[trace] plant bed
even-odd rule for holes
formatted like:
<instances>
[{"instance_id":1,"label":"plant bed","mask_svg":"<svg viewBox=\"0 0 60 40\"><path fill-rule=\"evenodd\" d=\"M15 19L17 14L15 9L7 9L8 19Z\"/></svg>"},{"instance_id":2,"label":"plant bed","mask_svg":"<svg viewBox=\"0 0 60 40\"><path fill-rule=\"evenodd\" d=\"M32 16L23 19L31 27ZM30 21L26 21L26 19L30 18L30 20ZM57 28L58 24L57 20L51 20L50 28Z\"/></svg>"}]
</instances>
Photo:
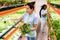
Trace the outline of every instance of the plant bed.
<instances>
[{"instance_id":1,"label":"plant bed","mask_svg":"<svg viewBox=\"0 0 60 40\"><path fill-rule=\"evenodd\" d=\"M5 6L1 8L0 7L0 12L3 11L15 8L17 8L25 5L23 4L17 4L19 5L15 5Z\"/></svg>"},{"instance_id":2,"label":"plant bed","mask_svg":"<svg viewBox=\"0 0 60 40\"><path fill-rule=\"evenodd\" d=\"M55 34L57 38L57 40L60 40L60 15L59 15L52 9L50 9L50 13L52 24L51 22L51 24L49 23L48 25L50 29L50 33L52 40L56 39L54 37L54 33L55 31L56 34ZM55 30L54 31L53 33L51 26ZM52 26L50 25L53 24L52 25L54 26Z\"/></svg>"},{"instance_id":3,"label":"plant bed","mask_svg":"<svg viewBox=\"0 0 60 40\"><path fill-rule=\"evenodd\" d=\"M60 8L60 4L54 3L50 3L51 5L57 7L55 8Z\"/></svg>"},{"instance_id":4,"label":"plant bed","mask_svg":"<svg viewBox=\"0 0 60 40\"><path fill-rule=\"evenodd\" d=\"M12 18L16 18L14 19L19 18L25 13L26 13L26 10L24 9L20 9L22 10L19 10L12 14L10 14L0 17L0 33L2 33L4 35L14 28L20 21L16 20L11 20ZM4 32L6 29L7 31L5 33ZM2 37L1 34L0 36ZM7 30L7 29L8 29L9 30Z\"/></svg>"},{"instance_id":5,"label":"plant bed","mask_svg":"<svg viewBox=\"0 0 60 40\"><path fill-rule=\"evenodd\" d=\"M54 1L51 1L50 4L58 8L60 8L60 1L56 1L58 0Z\"/></svg>"}]
</instances>

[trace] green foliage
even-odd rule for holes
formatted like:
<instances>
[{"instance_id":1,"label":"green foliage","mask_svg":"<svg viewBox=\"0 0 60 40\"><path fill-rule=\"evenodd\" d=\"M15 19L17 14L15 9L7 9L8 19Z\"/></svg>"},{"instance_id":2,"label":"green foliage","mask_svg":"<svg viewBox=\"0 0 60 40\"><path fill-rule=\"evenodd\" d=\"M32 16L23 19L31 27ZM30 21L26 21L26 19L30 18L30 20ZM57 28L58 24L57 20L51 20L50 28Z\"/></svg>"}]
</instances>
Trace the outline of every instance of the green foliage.
<instances>
[{"instance_id":1,"label":"green foliage","mask_svg":"<svg viewBox=\"0 0 60 40\"><path fill-rule=\"evenodd\" d=\"M12 26L18 21L16 20L9 20L12 19L21 18L19 17L23 15L21 14L24 14L26 12L25 9L21 9L23 10L20 10L15 13L6 15L2 17L0 17L0 32L1 32L6 29L10 26ZM18 13L17 14L17 12L18 12Z\"/></svg>"},{"instance_id":2,"label":"green foliage","mask_svg":"<svg viewBox=\"0 0 60 40\"><path fill-rule=\"evenodd\" d=\"M56 32L57 40L60 40L60 15L59 15L53 11L53 9L50 10L51 14L50 12L52 23L53 27L55 32ZM55 34L51 31L53 30L50 31L52 38L52 40L54 40L53 35ZM52 25L51 27L51 24L48 24L51 30Z\"/></svg>"},{"instance_id":3,"label":"green foliage","mask_svg":"<svg viewBox=\"0 0 60 40\"><path fill-rule=\"evenodd\" d=\"M20 10L15 13L17 14L22 14L26 13L26 9L22 9L24 10Z\"/></svg>"},{"instance_id":4,"label":"green foliage","mask_svg":"<svg viewBox=\"0 0 60 40\"><path fill-rule=\"evenodd\" d=\"M55 3L60 4L60 0L49 0L52 2L50 3Z\"/></svg>"},{"instance_id":5,"label":"green foliage","mask_svg":"<svg viewBox=\"0 0 60 40\"><path fill-rule=\"evenodd\" d=\"M14 5L22 3L25 3L25 0L0 0L1 3L2 1L2 4L9 3L9 5Z\"/></svg>"},{"instance_id":6,"label":"green foliage","mask_svg":"<svg viewBox=\"0 0 60 40\"><path fill-rule=\"evenodd\" d=\"M26 34L30 32L30 27L29 29L30 24L23 23L25 24L21 25L20 24L20 29L22 33L22 34Z\"/></svg>"}]
</instances>

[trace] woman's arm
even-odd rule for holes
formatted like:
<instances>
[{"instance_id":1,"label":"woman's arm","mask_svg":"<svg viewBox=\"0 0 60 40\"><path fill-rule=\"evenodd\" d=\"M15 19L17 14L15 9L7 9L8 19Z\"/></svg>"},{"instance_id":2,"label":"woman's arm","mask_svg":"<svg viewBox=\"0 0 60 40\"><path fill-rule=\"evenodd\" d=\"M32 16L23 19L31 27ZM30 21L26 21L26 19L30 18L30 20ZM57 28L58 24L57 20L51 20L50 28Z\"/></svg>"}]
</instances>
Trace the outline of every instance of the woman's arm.
<instances>
[{"instance_id":1,"label":"woman's arm","mask_svg":"<svg viewBox=\"0 0 60 40\"><path fill-rule=\"evenodd\" d=\"M44 17L48 14L46 13L41 15L43 16Z\"/></svg>"},{"instance_id":2,"label":"woman's arm","mask_svg":"<svg viewBox=\"0 0 60 40\"><path fill-rule=\"evenodd\" d=\"M35 17L33 22L34 24L34 26L30 29L33 30L37 30L38 26L38 17Z\"/></svg>"},{"instance_id":3,"label":"woman's arm","mask_svg":"<svg viewBox=\"0 0 60 40\"><path fill-rule=\"evenodd\" d=\"M22 20L25 16L25 14L24 14L19 18L13 18L9 20Z\"/></svg>"},{"instance_id":4,"label":"woman's arm","mask_svg":"<svg viewBox=\"0 0 60 40\"><path fill-rule=\"evenodd\" d=\"M47 10L42 10L41 13L41 14L44 18L47 14Z\"/></svg>"},{"instance_id":5,"label":"woman's arm","mask_svg":"<svg viewBox=\"0 0 60 40\"><path fill-rule=\"evenodd\" d=\"M12 18L9 20L22 20L24 18L21 17L19 18Z\"/></svg>"},{"instance_id":6,"label":"woman's arm","mask_svg":"<svg viewBox=\"0 0 60 40\"><path fill-rule=\"evenodd\" d=\"M35 24L33 28L30 29L32 30L37 30L38 26L38 24Z\"/></svg>"}]
</instances>

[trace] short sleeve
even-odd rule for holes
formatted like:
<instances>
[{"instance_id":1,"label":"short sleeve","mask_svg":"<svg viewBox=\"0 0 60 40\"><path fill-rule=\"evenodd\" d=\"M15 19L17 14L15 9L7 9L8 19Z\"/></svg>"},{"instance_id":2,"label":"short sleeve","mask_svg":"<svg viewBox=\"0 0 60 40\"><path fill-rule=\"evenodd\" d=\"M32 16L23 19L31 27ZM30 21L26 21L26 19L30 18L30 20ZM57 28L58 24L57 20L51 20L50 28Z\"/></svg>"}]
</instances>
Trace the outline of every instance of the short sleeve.
<instances>
[{"instance_id":1,"label":"short sleeve","mask_svg":"<svg viewBox=\"0 0 60 40\"><path fill-rule=\"evenodd\" d=\"M44 13L47 14L48 13L46 9Z\"/></svg>"},{"instance_id":2,"label":"short sleeve","mask_svg":"<svg viewBox=\"0 0 60 40\"><path fill-rule=\"evenodd\" d=\"M42 9L41 14L44 14L44 10L43 11Z\"/></svg>"},{"instance_id":3,"label":"short sleeve","mask_svg":"<svg viewBox=\"0 0 60 40\"><path fill-rule=\"evenodd\" d=\"M34 20L34 24L38 24L38 17L35 17Z\"/></svg>"},{"instance_id":4,"label":"short sleeve","mask_svg":"<svg viewBox=\"0 0 60 40\"><path fill-rule=\"evenodd\" d=\"M21 16L24 20L24 17L27 15L25 14L24 14Z\"/></svg>"},{"instance_id":5,"label":"short sleeve","mask_svg":"<svg viewBox=\"0 0 60 40\"><path fill-rule=\"evenodd\" d=\"M43 10L42 9L41 14L47 14L47 10Z\"/></svg>"}]
</instances>

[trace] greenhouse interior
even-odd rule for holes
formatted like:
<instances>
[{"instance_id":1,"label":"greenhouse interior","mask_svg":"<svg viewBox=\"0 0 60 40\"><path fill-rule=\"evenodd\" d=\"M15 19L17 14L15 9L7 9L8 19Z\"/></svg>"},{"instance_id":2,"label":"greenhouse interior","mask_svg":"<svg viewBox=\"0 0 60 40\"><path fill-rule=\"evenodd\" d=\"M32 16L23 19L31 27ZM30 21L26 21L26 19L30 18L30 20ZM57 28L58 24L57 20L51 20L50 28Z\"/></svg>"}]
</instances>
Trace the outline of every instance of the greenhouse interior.
<instances>
[{"instance_id":1,"label":"greenhouse interior","mask_svg":"<svg viewBox=\"0 0 60 40\"><path fill-rule=\"evenodd\" d=\"M19 40L19 39L21 35L20 27L21 23L20 25L21 20L17 20L17 18L19 18L24 14L26 13L26 9L25 6L26 4L34 1L35 3L36 0L0 0L0 40ZM60 40L60 0L46 0L48 7L47 11L48 9L48 17L47 15L48 22L47 20L48 24L48 40ZM36 4L35 6L37 6ZM38 1L40 0L37 0ZM42 1L43 0L41 0L41 1ZM38 2L38 4L39 4L39 3ZM36 9L35 8L35 10L36 10ZM39 33L39 32L38 31L38 33ZM40 40L40 39L39 38L39 40Z\"/></svg>"}]
</instances>

